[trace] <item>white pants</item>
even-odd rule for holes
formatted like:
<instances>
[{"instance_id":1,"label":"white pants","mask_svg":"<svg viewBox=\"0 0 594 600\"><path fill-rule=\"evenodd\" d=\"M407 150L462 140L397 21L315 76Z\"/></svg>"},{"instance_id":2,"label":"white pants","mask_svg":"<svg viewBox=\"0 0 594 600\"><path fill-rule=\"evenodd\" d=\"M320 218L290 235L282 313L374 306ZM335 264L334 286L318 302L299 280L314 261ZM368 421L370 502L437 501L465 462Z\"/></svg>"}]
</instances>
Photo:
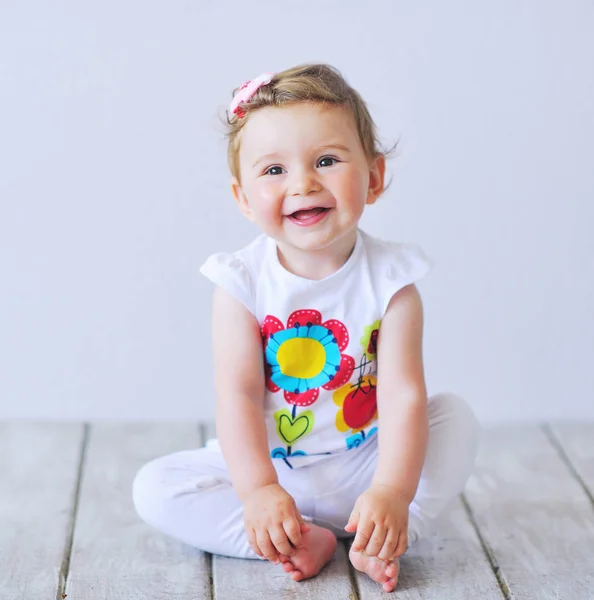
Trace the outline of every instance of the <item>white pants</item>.
<instances>
[{"instance_id":1,"label":"white pants","mask_svg":"<svg viewBox=\"0 0 594 600\"><path fill-rule=\"evenodd\" d=\"M138 514L147 524L168 535L201 550L216 554L244 558L259 558L249 545L243 523L243 507L231 484L227 468L216 440L211 440L205 448L182 451L153 460L139 470L133 484L133 499ZM473 468L478 444L479 426L471 409L463 399L453 394L437 394L428 399L429 433L428 448L417 492L409 510L408 542L409 546L428 534L434 521L450 506L465 486ZM280 459L273 459L280 485L293 497L301 513L307 519L334 532L337 537L351 537L344 529L357 497L369 487L376 467L378 452L376 435L365 445L307 466L291 469Z\"/></svg>"}]
</instances>

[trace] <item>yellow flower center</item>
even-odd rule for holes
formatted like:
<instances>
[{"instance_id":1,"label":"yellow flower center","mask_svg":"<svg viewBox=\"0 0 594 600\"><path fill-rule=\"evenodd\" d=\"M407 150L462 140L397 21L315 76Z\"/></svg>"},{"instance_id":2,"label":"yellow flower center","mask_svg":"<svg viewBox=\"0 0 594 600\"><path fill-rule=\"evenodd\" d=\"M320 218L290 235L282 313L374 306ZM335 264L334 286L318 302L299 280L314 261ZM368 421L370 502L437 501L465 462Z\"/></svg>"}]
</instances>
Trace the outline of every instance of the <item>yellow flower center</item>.
<instances>
[{"instance_id":1,"label":"yellow flower center","mask_svg":"<svg viewBox=\"0 0 594 600\"><path fill-rule=\"evenodd\" d=\"M296 378L305 379L312 378L318 375L323 369L326 362L326 353L324 347L319 341L308 338L292 338L282 343L277 353L277 357L281 370L284 375Z\"/></svg>"}]
</instances>

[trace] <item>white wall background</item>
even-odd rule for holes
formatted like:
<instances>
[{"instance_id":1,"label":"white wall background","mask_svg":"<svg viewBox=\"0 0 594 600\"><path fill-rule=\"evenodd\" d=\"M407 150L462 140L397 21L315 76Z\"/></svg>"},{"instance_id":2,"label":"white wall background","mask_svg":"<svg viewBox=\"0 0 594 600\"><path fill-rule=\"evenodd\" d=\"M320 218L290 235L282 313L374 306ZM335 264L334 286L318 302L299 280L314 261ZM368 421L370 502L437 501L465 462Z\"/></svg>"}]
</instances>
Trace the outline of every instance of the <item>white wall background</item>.
<instances>
[{"instance_id":1,"label":"white wall background","mask_svg":"<svg viewBox=\"0 0 594 600\"><path fill-rule=\"evenodd\" d=\"M428 391L453 390L468 398L483 422L508 419L594 418L594 67L594 6L590 1L408 2L275 2L106 1L96 2L3 2L0 6L0 418L100 419L209 418L214 414L210 336L211 285L197 271L210 252L238 249L258 233L238 214L229 191L220 117L235 85L266 70L280 70L308 60L333 63L366 98L387 145L400 138L399 155L391 163L392 189L364 217L362 228L379 237L420 243L438 264L420 286L426 313L425 351Z\"/></svg>"}]
</instances>

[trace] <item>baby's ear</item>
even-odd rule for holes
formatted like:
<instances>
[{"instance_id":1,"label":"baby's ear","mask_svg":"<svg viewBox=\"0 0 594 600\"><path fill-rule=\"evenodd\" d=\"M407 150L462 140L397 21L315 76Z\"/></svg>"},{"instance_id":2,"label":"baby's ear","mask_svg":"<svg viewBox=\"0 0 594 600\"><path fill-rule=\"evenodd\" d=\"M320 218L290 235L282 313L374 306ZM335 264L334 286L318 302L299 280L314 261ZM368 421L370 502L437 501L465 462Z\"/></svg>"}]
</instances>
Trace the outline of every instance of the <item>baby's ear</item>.
<instances>
[{"instance_id":1,"label":"baby's ear","mask_svg":"<svg viewBox=\"0 0 594 600\"><path fill-rule=\"evenodd\" d=\"M374 204L384 190L384 182L386 162L384 155L381 154L373 159L370 164L369 183L368 194L366 204Z\"/></svg>"},{"instance_id":2,"label":"baby's ear","mask_svg":"<svg viewBox=\"0 0 594 600\"><path fill-rule=\"evenodd\" d=\"M235 199L242 213L248 220L252 221L254 220L251 208L247 199L239 182L234 176L231 181L232 192Z\"/></svg>"}]
</instances>

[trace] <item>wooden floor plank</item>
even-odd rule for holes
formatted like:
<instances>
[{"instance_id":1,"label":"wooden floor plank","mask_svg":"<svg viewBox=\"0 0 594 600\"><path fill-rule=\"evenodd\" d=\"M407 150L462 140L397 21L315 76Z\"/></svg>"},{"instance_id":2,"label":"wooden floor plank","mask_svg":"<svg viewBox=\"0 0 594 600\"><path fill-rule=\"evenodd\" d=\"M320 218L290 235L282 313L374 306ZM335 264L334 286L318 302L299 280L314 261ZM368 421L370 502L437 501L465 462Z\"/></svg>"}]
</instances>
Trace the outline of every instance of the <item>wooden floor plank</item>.
<instances>
[{"instance_id":1,"label":"wooden floor plank","mask_svg":"<svg viewBox=\"0 0 594 600\"><path fill-rule=\"evenodd\" d=\"M346 552L343 544L338 544L334 557L316 577L300 582L295 582L277 565L273 565L268 561L235 559L217 556L213 556L214 600L295 600L348 600L357 598L349 577Z\"/></svg>"},{"instance_id":2,"label":"wooden floor plank","mask_svg":"<svg viewBox=\"0 0 594 600\"><path fill-rule=\"evenodd\" d=\"M518 600L594 599L594 515L590 501L582 488L572 475L540 426L510 424L484 428L475 470L466 488L465 495L484 539L500 569L500 576L509 589L510 597Z\"/></svg>"},{"instance_id":3,"label":"wooden floor plank","mask_svg":"<svg viewBox=\"0 0 594 600\"><path fill-rule=\"evenodd\" d=\"M483 551L475 530L466 513L462 501L458 499L452 509L437 522L432 534L411 547L400 559L400 574L396 591L398 600L453 600L481 598L483 600L504 600L504 596L499 586L486 556ZM360 600L378 600L387 598L380 585L374 582L367 576L357 572L356 576L360 592Z\"/></svg>"},{"instance_id":4,"label":"wooden floor plank","mask_svg":"<svg viewBox=\"0 0 594 600\"><path fill-rule=\"evenodd\" d=\"M594 599L594 512L591 500L594 483L594 424L552 424L549 429L538 426L514 425L485 429L475 471L464 494L510 600L567 598ZM67 599L150 600L211 599L209 556L154 531L138 518L132 506L131 487L133 477L142 464L158 456L199 445L198 427L192 424L104 424L91 427L84 464L66 593ZM60 575L66 568L73 512L76 505L77 475L85 433L82 424L0 422L0 599L16 600L55 599L60 586ZM439 525L431 538L414 546L402 559L401 575L395 598L404 599L504 598L461 503ZM262 561L241 561L220 557L214 557L215 591L218 600L356 598L344 545L340 546L332 562L314 579L296 584L279 568ZM362 576L355 576L362 600L386 598L379 585ZM213 427L201 428L208 437L214 437Z\"/></svg>"},{"instance_id":5,"label":"wooden floor plank","mask_svg":"<svg viewBox=\"0 0 594 600\"><path fill-rule=\"evenodd\" d=\"M563 452L569 461L583 485L585 485L591 498L594 498L594 423L590 422L579 423L551 423L548 427L549 432L553 435L553 439L560 445Z\"/></svg>"},{"instance_id":6,"label":"wooden floor plank","mask_svg":"<svg viewBox=\"0 0 594 600\"><path fill-rule=\"evenodd\" d=\"M137 470L145 463L161 455L200 446L200 438L196 424L139 424L94 424L90 432L88 450L83 473L78 514L74 535L71 562L66 591L69 598L80 600L194 600L211 598L210 563L208 556L158 532L142 522L134 510L132 499L132 483Z\"/></svg>"},{"instance_id":7,"label":"wooden floor plank","mask_svg":"<svg viewBox=\"0 0 594 600\"><path fill-rule=\"evenodd\" d=\"M72 423L1 422L0 427L0 598L14 600L56 599L65 567L64 558L68 552L80 460L84 434L84 425Z\"/></svg>"}]
</instances>

